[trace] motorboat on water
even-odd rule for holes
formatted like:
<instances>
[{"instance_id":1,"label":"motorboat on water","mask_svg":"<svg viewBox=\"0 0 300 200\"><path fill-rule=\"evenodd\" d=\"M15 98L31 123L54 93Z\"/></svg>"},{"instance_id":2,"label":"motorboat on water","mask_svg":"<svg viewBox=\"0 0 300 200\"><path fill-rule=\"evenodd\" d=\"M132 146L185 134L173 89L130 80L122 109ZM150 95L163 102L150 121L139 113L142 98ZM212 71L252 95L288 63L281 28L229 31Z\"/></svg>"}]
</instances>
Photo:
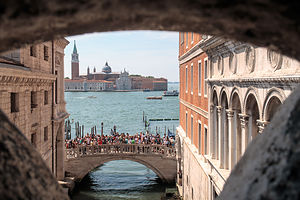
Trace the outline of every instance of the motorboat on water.
<instances>
[{"instance_id":1,"label":"motorboat on water","mask_svg":"<svg viewBox=\"0 0 300 200\"><path fill-rule=\"evenodd\" d=\"M151 100L151 99L156 100L162 100L162 96L149 96L151 97L147 97L146 99Z\"/></svg>"},{"instance_id":2,"label":"motorboat on water","mask_svg":"<svg viewBox=\"0 0 300 200\"><path fill-rule=\"evenodd\" d=\"M179 94L180 93L176 90L172 90L174 91L165 91L163 95L164 96L178 96Z\"/></svg>"}]
</instances>

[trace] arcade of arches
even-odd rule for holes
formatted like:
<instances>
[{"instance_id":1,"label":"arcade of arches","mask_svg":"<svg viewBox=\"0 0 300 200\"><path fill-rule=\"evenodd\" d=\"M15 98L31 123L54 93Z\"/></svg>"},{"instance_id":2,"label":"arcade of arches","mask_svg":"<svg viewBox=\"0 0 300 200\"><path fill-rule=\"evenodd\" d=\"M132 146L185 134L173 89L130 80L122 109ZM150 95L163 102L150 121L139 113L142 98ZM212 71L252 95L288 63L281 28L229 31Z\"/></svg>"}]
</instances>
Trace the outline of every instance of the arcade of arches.
<instances>
[{"instance_id":1,"label":"arcade of arches","mask_svg":"<svg viewBox=\"0 0 300 200\"><path fill-rule=\"evenodd\" d=\"M264 48L259 48L240 43L230 42L216 37L211 39L203 44L204 48L208 53L210 69L210 74L208 79L206 80L209 85L210 107L210 142L210 154L212 158L218 160L220 169L225 169L232 170L245 151L249 143L255 138L260 136L265 128L271 121L275 113L280 107L280 106L296 87L300 80L298 75L300 72L300 66L299 62L273 52Z\"/></svg>"}]
</instances>

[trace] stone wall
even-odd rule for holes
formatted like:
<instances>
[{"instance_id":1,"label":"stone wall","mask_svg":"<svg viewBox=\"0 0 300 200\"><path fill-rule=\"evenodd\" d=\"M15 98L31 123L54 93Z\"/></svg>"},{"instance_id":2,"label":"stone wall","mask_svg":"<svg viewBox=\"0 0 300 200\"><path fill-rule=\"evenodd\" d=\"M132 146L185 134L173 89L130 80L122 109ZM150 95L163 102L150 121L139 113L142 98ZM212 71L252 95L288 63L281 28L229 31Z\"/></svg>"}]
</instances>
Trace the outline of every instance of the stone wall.
<instances>
[{"instance_id":1,"label":"stone wall","mask_svg":"<svg viewBox=\"0 0 300 200\"><path fill-rule=\"evenodd\" d=\"M8 117L23 133L27 138L35 147L45 161L49 169L60 179L64 177L63 172L59 172L59 177L57 172L64 169L58 166L59 162L63 164L63 161L57 161L60 154L56 149L55 142L63 140L63 135L61 134L62 138L58 138L58 132L64 130L58 130L64 128L60 124L67 115L65 108L63 89L63 76L64 72L63 65L63 60L64 48L67 43L66 39L62 41L48 42L32 46L28 46L19 50L20 54L19 59L11 61L7 64L4 58L0 64L0 101L0 108ZM16 110L13 110L13 104L11 98L12 94L16 94ZM56 55L55 61L52 53L54 51ZM53 119L57 123L51 123ZM54 48L52 52L52 44Z\"/></svg>"}]
</instances>

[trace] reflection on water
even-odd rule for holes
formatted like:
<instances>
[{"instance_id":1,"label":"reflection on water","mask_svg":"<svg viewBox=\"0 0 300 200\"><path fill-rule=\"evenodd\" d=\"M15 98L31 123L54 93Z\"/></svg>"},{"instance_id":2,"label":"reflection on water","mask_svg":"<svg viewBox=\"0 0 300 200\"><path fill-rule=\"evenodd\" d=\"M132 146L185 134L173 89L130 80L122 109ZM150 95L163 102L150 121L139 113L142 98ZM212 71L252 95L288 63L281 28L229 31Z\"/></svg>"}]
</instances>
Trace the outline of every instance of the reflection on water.
<instances>
[{"instance_id":1,"label":"reflection on water","mask_svg":"<svg viewBox=\"0 0 300 200\"><path fill-rule=\"evenodd\" d=\"M127 200L131 199L150 200L159 200L164 191L165 191L166 185L162 184L160 180L155 173L143 165L132 161L123 160L121 161L112 161L105 164L97 168L88 174L82 181L79 186L80 189L73 195L72 199L77 200L81 199L90 200L94 200L98 199L105 200Z\"/></svg>"}]
</instances>

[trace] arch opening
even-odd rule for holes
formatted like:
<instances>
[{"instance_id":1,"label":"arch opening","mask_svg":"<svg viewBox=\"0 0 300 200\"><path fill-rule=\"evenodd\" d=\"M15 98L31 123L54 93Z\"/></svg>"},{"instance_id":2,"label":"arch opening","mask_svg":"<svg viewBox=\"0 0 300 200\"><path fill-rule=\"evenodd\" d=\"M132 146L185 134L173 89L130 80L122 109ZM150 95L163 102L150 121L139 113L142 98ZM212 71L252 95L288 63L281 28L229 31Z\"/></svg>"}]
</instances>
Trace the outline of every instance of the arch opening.
<instances>
[{"instance_id":1,"label":"arch opening","mask_svg":"<svg viewBox=\"0 0 300 200\"><path fill-rule=\"evenodd\" d=\"M258 129L257 120L259 120L259 110L257 101L256 97L252 94L249 94L246 101L246 113L249 117L249 124L248 129L249 127L249 138L248 142L249 142L253 139L258 135Z\"/></svg>"},{"instance_id":2,"label":"arch opening","mask_svg":"<svg viewBox=\"0 0 300 200\"><path fill-rule=\"evenodd\" d=\"M282 104L281 100L278 97L274 96L272 97L271 97L266 108L266 117L266 121L270 122L277 111Z\"/></svg>"},{"instance_id":3,"label":"arch opening","mask_svg":"<svg viewBox=\"0 0 300 200\"><path fill-rule=\"evenodd\" d=\"M218 120L217 111L218 101L217 94L216 90L213 90L212 105L213 106L209 109L212 109L212 116L213 114L212 121L212 130L211 130L213 142L212 143L213 147L211 148L213 149L212 153L212 157L216 159L219 159L219 147L218 143L219 139L218 130Z\"/></svg>"},{"instance_id":4,"label":"arch opening","mask_svg":"<svg viewBox=\"0 0 300 200\"><path fill-rule=\"evenodd\" d=\"M161 195L164 191L167 186L164 184L162 182L158 175L152 170L146 166L138 162L129 160L116 160L112 161L108 161L95 168L88 173L81 181L77 190L72 199L91 199L91 195L96 196L100 199L106 199L108 196L112 198L122 195L125 199L140 199L140 195L146 195L150 191L155 197Z\"/></svg>"},{"instance_id":5,"label":"arch opening","mask_svg":"<svg viewBox=\"0 0 300 200\"><path fill-rule=\"evenodd\" d=\"M223 91L221 95L220 101L221 105L221 127L220 125L221 133L221 149L223 149L222 153L223 155L223 159L221 158L221 164L223 160L223 166L226 169L230 168L229 167L229 140L228 121L228 115L227 117L228 104L227 95L225 91ZM221 166L222 168L222 163Z\"/></svg>"},{"instance_id":6,"label":"arch opening","mask_svg":"<svg viewBox=\"0 0 300 200\"><path fill-rule=\"evenodd\" d=\"M236 151L235 153L236 159L235 163L241 158L242 154L242 138L241 131L242 133L241 127L241 123L240 119L239 114L241 114L241 104L240 100L239 95L235 92L232 97L232 103L231 101L232 106L233 116L233 133L236 137Z\"/></svg>"},{"instance_id":7,"label":"arch opening","mask_svg":"<svg viewBox=\"0 0 300 200\"><path fill-rule=\"evenodd\" d=\"M81 168L79 173L75 174L74 175L78 178L76 178L78 183L79 182L90 172L106 163L114 161L129 161L138 163L153 171L156 175L160 178L161 182L168 183L173 183L175 179L176 173L176 161L174 161L174 165L170 168L164 169L163 165L167 163L162 163L157 160L153 160L153 158L145 159L141 157L142 158L137 158L135 155L134 157L128 156L109 156L107 157L101 157L97 158L96 156L94 160L82 160L83 162L87 162L82 166L77 166ZM161 162L165 162L168 159L163 159L165 160ZM71 164L73 163L68 163Z\"/></svg>"}]
</instances>

